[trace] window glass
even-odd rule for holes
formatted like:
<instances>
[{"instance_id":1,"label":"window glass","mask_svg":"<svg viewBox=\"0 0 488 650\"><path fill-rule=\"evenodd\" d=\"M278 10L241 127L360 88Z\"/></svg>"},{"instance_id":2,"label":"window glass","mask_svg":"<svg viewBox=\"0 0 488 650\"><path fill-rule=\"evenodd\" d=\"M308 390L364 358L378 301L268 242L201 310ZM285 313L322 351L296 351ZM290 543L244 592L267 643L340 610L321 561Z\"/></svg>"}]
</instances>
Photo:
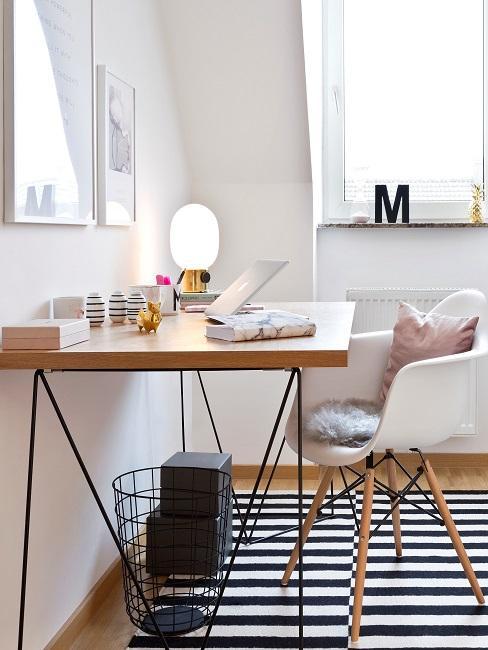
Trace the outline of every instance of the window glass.
<instances>
[{"instance_id":1,"label":"window glass","mask_svg":"<svg viewBox=\"0 0 488 650\"><path fill-rule=\"evenodd\" d=\"M410 184L410 201L431 202L470 200L472 182L481 182L483 175L483 0L344 0L344 200L355 200L359 186L368 200L373 199L375 183Z\"/></svg>"}]
</instances>

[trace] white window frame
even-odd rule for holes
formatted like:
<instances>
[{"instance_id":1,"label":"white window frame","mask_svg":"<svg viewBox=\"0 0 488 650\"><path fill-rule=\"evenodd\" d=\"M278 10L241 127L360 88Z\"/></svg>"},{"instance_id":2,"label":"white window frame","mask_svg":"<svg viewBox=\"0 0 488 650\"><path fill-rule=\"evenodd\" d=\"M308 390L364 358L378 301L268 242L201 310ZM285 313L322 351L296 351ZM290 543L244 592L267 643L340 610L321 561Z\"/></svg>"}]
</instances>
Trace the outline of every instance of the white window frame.
<instances>
[{"instance_id":1,"label":"white window frame","mask_svg":"<svg viewBox=\"0 0 488 650\"><path fill-rule=\"evenodd\" d=\"M349 222L351 202L344 200L344 78L343 42L344 30L344 0L322 0L322 27L323 113L322 138L323 222L328 223L340 223ZM468 222L469 201L435 202L420 202L410 201L410 222ZM483 128L483 173L485 186L488 192L486 180L488 156L487 136L488 126L488 56L488 0L483 0L483 27L484 31L483 68L484 121Z\"/></svg>"}]
</instances>

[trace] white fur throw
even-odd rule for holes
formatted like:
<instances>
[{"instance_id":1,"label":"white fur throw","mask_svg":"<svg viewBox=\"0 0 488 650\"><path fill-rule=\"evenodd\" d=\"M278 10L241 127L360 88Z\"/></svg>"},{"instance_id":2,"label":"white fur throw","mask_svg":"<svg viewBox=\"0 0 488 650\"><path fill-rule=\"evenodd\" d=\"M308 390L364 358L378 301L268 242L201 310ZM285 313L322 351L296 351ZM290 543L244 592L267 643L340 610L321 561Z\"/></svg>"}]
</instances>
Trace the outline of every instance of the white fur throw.
<instances>
[{"instance_id":1,"label":"white fur throw","mask_svg":"<svg viewBox=\"0 0 488 650\"><path fill-rule=\"evenodd\" d=\"M351 447L362 447L371 439L377 429L381 413L381 405L376 402L358 399L330 400L317 407L304 421L304 436L332 445Z\"/></svg>"}]
</instances>

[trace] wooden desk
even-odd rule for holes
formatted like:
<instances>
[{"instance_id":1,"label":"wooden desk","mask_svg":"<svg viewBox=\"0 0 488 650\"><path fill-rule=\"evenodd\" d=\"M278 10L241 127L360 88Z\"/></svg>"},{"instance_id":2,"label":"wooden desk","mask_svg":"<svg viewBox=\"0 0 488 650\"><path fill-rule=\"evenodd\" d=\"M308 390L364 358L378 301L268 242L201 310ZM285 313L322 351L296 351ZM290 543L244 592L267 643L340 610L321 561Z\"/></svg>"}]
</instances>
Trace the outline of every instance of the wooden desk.
<instances>
[{"instance_id":1,"label":"wooden desk","mask_svg":"<svg viewBox=\"0 0 488 650\"><path fill-rule=\"evenodd\" d=\"M317 324L317 334L313 337L307 337L233 343L205 338L205 318L203 314L182 314L164 317L157 334L140 334L136 325L112 325L109 320L103 327L91 329L91 340L57 351L0 351L0 369L101 370L137 370L235 369L346 366L348 348L355 303L336 302L332 303L291 303L269 304L267 308L283 309L310 316Z\"/></svg>"},{"instance_id":2,"label":"wooden desk","mask_svg":"<svg viewBox=\"0 0 488 650\"><path fill-rule=\"evenodd\" d=\"M332 303L289 303L271 304L266 307L288 310L310 316L318 325L315 337L309 337L235 343L205 339L205 318L203 314L181 314L164 318L157 334L141 334L134 325L112 325L108 321L103 328L92 328L90 341L58 351L0 351L0 370L35 369L33 390L26 500L19 623L18 650L22 650L23 643L33 471L39 382L43 385L53 408L130 577L160 639L164 648L169 649L166 639L156 623L152 609L137 581L134 571L100 498L61 411L45 374L46 370L107 372L124 371L180 371L183 450L184 446L183 371L197 370L218 447L220 443L199 370L291 369L291 373L251 496L232 553L222 586L201 647L206 648L209 636L222 595L246 528L254 502L294 381L297 389L298 485L299 590L299 627L298 648L303 649L303 571L302 532L303 510L302 451L302 408L301 367L347 367L347 357L355 303Z\"/></svg>"}]
</instances>

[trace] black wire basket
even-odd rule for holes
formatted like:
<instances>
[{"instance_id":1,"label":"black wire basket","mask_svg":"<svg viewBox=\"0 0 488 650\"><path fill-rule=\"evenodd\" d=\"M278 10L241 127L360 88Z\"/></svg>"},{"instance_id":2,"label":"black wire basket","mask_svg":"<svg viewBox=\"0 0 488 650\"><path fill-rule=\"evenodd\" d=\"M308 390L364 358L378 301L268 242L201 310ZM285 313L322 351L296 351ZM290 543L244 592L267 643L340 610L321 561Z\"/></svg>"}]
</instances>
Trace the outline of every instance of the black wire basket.
<instances>
[{"instance_id":1,"label":"black wire basket","mask_svg":"<svg viewBox=\"0 0 488 650\"><path fill-rule=\"evenodd\" d=\"M222 588L225 561L232 544L231 476L216 469L196 468L176 468L163 466L132 471L117 477L113 483L118 535L125 554L153 615L150 616L125 564L123 564L123 575L126 610L131 621L140 629L149 634L158 634L153 621L162 633L169 635L180 635L202 627L210 621Z\"/></svg>"}]
</instances>

